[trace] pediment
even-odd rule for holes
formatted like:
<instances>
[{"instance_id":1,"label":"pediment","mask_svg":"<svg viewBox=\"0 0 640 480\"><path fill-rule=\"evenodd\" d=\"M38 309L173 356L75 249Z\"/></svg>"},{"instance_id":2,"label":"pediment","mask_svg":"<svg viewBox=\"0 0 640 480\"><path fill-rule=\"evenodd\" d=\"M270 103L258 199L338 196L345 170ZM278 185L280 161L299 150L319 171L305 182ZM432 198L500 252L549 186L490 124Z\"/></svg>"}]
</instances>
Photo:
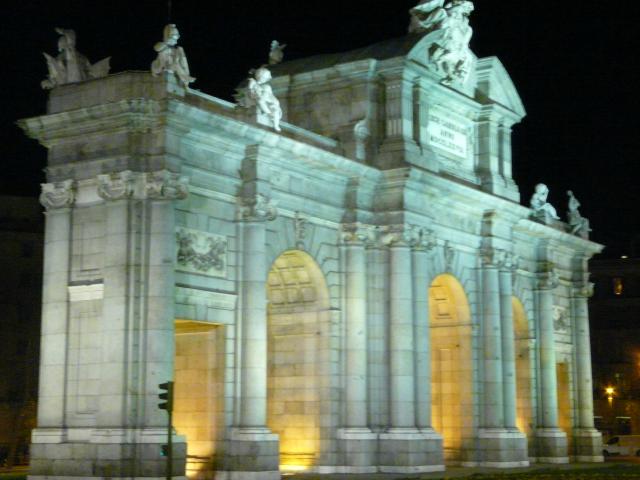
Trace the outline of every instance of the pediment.
<instances>
[{"instance_id":1,"label":"pediment","mask_svg":"<svg viewBox=\"0 0 640 480\"><path fill-rule=\"evenodd\" d=\"M503 106L514 113L520 121L526 115L526 111L520 96L512 80L505 67L497 57L478 58L476 66L477 89L490 100Z\"/></svg>"}]
</instances>

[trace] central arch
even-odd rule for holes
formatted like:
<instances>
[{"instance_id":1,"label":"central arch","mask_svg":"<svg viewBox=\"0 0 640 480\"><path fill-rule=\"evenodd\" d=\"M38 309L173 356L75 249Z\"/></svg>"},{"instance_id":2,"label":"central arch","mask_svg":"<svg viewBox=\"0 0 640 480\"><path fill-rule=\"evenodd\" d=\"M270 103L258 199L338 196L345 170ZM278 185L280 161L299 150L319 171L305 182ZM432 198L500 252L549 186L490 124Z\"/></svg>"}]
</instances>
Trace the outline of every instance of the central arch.
<instances>
[{"instance_id":1,"label":"central arch","mask_svg":"<svg viewBox=\"0 0 640 480\"><path fill-rule=\"evenodd\" d=\"M432 358L432 408L433 426L443 437L445 461L457 463L464 460L463 451L473 437L473 378L472 355L472 330L470 309L467 297L461 284L455 277L449 274L442 274L433 281L429 290L430 327Z\"/></svg>"},{"instance_id":2,"label":"central arch","mask_svg":"<svg viewBox=\"0 0 640 480\"><path fill-rule=\"evenodd\" d=\"M280 439L280 466L282 471L296 471L307 470L318 464L323 437L321 425L321 402L328 397L323 393L328 384L328 364L331 356L328 349L329 293L323 273L311 256L301 250L291 250L283 253L275 260L268 274L267 290L268 306L268 375L267 379L268 409L267 423L271 431L278 434Z\"/></svg>"}]
</instances>

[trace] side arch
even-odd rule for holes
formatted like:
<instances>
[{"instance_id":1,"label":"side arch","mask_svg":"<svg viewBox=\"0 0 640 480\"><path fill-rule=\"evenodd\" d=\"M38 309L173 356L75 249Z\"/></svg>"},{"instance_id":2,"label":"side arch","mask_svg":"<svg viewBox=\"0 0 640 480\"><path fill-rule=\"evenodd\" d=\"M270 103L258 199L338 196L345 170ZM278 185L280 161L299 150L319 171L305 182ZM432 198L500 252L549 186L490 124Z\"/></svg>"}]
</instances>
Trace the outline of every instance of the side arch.
<instances>
[{"instance_id":1,"label":"side arch","mask_svg":"<svg viewBox=\"0 0 640 480\"><path fill-rule=\"evenodd\" d=\"M323 463L322 454L328 452L328 444L333 436L327 427L331 414L328 402L331 397L331 376L333 357L330 353L331 346L330 297L325 277L315 260L306 252L299 250L287 250L277 257L269 270L267 284L268 311L267 334L268 341L267 410L267 426L280 437L280 466L283 471L298 471L311 469Z\"/></svg>"},{"instance_id":2,"label":"side arch","mask_svg":"<svg viewBox=\"0 0 640 480\"><path fill-rule=\"evenodd\" d=\"M449 462L459 462L468 457L473 447L474 425L473 371L472 326L471 310L466 293L461 283L452 274L440 274L432 281L429 291L429 300L432 372L432 412L433 426L443 437L445 460Z\"/></svg>"}]
</instances>

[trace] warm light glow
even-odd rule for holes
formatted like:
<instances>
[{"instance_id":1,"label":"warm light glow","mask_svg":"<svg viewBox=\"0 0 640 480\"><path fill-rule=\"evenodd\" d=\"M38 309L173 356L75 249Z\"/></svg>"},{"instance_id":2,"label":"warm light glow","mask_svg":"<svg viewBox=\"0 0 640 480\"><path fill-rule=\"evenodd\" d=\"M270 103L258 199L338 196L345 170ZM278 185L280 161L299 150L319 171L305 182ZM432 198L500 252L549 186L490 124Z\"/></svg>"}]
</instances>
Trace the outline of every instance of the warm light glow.
<instances>
[{"instance_id":1,"label":"warm light glow","mask_svg":"<svg viewBox=\"0 0 640 480\"><path fill-rule=\"evenodd\" d=\"M615 389L612 387L608 387L605 389L605 393L609 396L613 396L615 393Z\"/></svg>"},{"instance_id":2,"label":"warm light glow","mask_svg":"<svg viewBox=\"0 0 640 480\"><path fill-rule=\"evenodd\" d=\"M620 257L622 258L620 259L626 259L630 258L626 255L624 255Z\"/></svg>"},{"instance_id":3,"label":"warm light glow","mask_svg":"<svg viewBox=\"0 0 640 480\"><path fill-rule=\"evenodd\" d=\"M287 464L284 464L280 465L280 471L284 473L282 474L285 475L288 473L291 474L297 472L301 472L309 470L310 466L308 465Z\"/></svg>"},{"instance_id":4,"label":"warm light glow","mask_svg":"<svg viewBox=\"0 0 640 480\"><path fill-rule=\"evenodd\" d=\"M613 285L614 293L617 297L618 296L622 295L624 288L623 279L618 277L615 278L613 278Z\"/></svg>"}]
</instances>

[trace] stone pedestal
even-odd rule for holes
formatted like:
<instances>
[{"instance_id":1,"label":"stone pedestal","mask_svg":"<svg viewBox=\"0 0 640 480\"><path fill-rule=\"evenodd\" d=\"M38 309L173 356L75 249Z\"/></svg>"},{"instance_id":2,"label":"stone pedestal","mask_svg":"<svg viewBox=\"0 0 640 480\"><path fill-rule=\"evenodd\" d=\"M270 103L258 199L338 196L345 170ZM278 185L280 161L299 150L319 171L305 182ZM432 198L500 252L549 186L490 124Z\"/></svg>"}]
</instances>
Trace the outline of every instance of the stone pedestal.
<instances>
[{"instance_id":1,"label":"stone pedestal","mask_svg":"<svg viewBox=\"0 0 640 480\"><path fill-rule=\"evenodd\" d=\"M119 478L165 478L167 459L162 454L162 447L167 441L166 430L161 428L97 430L85 429L39 429L34 430L32 437L30 471L29 478L34 479L78 477L96 479ZM177 480L185 480L186 439L182 436L173 435L173 453L172 476Z\"/></svg>"},{"instance_id":2,"label":"stone pedestal","mask_svg":"<svg viewBox=\"0 0 640 480\"><path fill-rule=\"evenodd\" d=\"M230 431L229 437L226 441L221 470L216 473L216 480L280 480L279 463L279 443L278 436L267 429L255 428L235 428Z\"/></svg>"},{"instance_id":3,"label":"stone pedestal","mask_svg":"<svg viewBox=\"0 0 640 480\"><path fill-rule=\"evenodd\" d=\"M442 446L442 437L434 431L420 431L416 429L392 429L379 435L379 471L385 473L413 473L436 472L445 470Z\"/></svg>"},{"instance_id":4,"label":"stone pedestal","mask_svg":"<svg viewBox=\"0 0 640 480\"><path fill-rule=\"evenodd\" d=\"M604 462L602 434L594 428L581 428L575 430L574 440L575 454L575 461L580 462Z\"/></svg>"},{"instance_id":5,"label":"stone pedestal","mask_svg":"<svg viewBox=\"0 0 640 480\"><path fill-rule=\"evenodd\" d=\"M541 428L536 430L536 458L539 463L543 463L564 464L569 463L569 459L567 455L568 445L567 437L565 432L558 428Z\"/></svg>"},{"instance_id":6,"label":"stone pedestal","mask_svg":"<svg viewBox=\"0 0 640 480\"><path fill-rule=\"evenodd\" d=\"M525 435L516 429L508 429L498 428L494 429L486 428L479 431L479 447L482 457L481 465L485 467L500 468L510 468L525 467L529 465L527 450L527 439Z\"/></svg>"},{"instance_id":7,"label":"stone pedestal","mask_svg":"<svg viewBox=\"0 0 640 480\"><path fill-rule=\"evenodd\" d=\"M355 474L374 473L378 471L376 464L377 442L378 435L374 433L368 428L361 428L351 427L337 430L338 448L342 459L341 464L335 468L335 473L348 473Z\"/></svg>"}]
</instances>

